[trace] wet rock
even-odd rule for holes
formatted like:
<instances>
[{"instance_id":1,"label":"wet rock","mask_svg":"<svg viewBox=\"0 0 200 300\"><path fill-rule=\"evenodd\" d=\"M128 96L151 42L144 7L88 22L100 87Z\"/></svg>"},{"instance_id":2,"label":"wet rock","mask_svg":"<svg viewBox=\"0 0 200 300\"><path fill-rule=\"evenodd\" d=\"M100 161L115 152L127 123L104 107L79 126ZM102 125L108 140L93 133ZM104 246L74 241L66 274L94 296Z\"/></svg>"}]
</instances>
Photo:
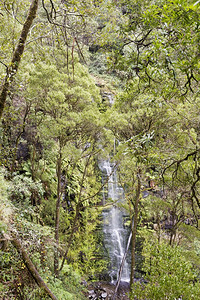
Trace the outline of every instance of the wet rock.
<instances>
[{"instance_id":1,"label":"wet rock","mask_svg":"<svg viewBox=\"0 0 200 300\"><path fill-rule=\"evenodd\" d=\"M94 299L103 300L112 300L115 290L116 285L108 282L98 282L98 283L90 285L88 288L89 289L88 294L88 299L89 299L96 300ZM121 282L117 293L116 300L127 300L129 299L128 295L130 288L129 283L125 282Z\"/></svg>"},{"instance_id":2,"label":"wet rock","mask_svg":"<svg viewBox=\"0 0 200 300\"><path fill-rule=\"evenodd\" d=\"M104 294L103 292L101 296L103 299L107 297L108 294L105 292Z\"/></svg>"},{"instance_id":3,"label":"wet rock","mask_svg":"<svg viewBox=\"0 0 200 300\"><path fill-rule=\"evenodd\" d=\"M89 293L89 299L93 299L94 300L96 297L96 292L94 290L90 290Z\"/></svg>"},{"instance_id":4,"label":"wet rock","mask_svg":"<svg viewBox=\"0 0 200 300\"><path fill-rule=\"evenodd\" d=\"M80 283L84 286L87 286L88 285L87 281L84 280Z\"/></svg>"}]
</instances>

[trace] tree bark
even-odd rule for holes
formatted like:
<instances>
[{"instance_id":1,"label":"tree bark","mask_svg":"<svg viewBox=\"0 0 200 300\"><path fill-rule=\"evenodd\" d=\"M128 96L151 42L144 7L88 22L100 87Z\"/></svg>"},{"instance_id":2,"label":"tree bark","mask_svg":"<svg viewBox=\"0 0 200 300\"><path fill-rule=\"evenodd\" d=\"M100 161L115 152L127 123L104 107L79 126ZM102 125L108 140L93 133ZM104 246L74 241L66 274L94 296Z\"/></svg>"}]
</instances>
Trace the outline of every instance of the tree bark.
<instances>
[{"instance_id":1,"label":"tree bark","mask_svg":"<svg viewBox=\"0 0 200 300\"><path fill-rule=\"evenodd\" d=\"M44 290L50 298L54 300L58 300L57 298L51 291L45 283L39 274L37 270L31 260L29 256L25 250L22 246L20 241L15 237L11 240L11 241L13 245L21 255L24 262L24 263L32 276L40 288Z\"/></svg>"},{"instance_id":2,"label":"tree bark","mask_svg":"<svg viewBox=\"0 0 200 300\"><path fill-rule=\"evenodd\" d=\"M132 222L135 222L131 225L132 231L132 241L131 258L131 270L130 283L130 287L132 287L134 281L135 267L135 255L136 237L137 230L138 216L139 211L138 207L140 198L141 184L140 175L138 172L137 177L137 182L138 180L137 186L135 199L134 208L134 217L132 220Z\"/></svg>"},{"instance_id":3,"label":"tree bark","mask_svg":"<svg viewBox=\"0 0 200 300\"><path fill-rule=\"evenodd\" d=\"M10 64L8 68L7 69L7 73L4 79L0 95L0 119L2 116L7 96L10 86L11 83L14 77L17 72L19 66L24 50L27 37L34 19L35 19L38 7L39 0L32 0L32 2L30 6L28 14L22 29L18 44L15 50Z\"/></svg>"}]
</instances>

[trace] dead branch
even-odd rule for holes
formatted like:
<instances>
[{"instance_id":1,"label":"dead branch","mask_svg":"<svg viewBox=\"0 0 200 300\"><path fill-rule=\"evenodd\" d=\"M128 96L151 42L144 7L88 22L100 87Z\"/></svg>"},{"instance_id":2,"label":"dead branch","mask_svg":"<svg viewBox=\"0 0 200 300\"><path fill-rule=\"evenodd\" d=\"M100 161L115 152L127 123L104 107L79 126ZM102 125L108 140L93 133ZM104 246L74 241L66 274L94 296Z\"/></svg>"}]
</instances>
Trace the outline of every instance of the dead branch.
<instances>
[{"instance_id":1,"label":"dead branch","mask_svg":"<svg viewBox=\"0 0 200 300\"><path fill-rule=\"evenodd\" d=\"M27 252L23 247L20 240L16 237L14 233L12 233L13 237L13 239L11 239L11 241L13 245L17 250L22 257L23 261L31 275L34 279L39 287L44 290L49 297L54 300L58 300L57 298L51 291L43 280L39 273L32 262L30 258L30 256Z\"/></svg>"}]
</instances>

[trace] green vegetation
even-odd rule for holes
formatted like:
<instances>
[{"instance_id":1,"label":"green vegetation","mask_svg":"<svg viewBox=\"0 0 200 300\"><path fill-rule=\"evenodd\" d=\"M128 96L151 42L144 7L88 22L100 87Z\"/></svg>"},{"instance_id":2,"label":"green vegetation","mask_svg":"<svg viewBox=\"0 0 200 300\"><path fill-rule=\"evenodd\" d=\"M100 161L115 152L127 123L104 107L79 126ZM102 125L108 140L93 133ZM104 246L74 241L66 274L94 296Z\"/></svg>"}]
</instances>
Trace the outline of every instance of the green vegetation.
<instances>
[{"instance_id":1,"label":"green vegetation","mask_svg":"<svg viewBox=\"0 0 200 300\"><path fill-rule=\"evenodd\" d=\"M150 243L145 246L145 265L144 263L145 272L147 272L147 284L136 283L132 291L132 299L136 298L137 299L173 299L180 298L180 295L184 299L198 299L200 295L198 278L193 269L192 265L185 259L183 251L177 246L173 248L168 245L164 243L150 245L152 244Z\"/></svg>"},{"instance_id":2,"label":"green vegetation","mask_svg":"<svg viewBox=\"0 0 200 300\"><path fill-rule=\"evenodd\" d=\"M199 68L200 2L191 0L159 1L144 0L74 1L49 0L15 1L5 0L0 2L0 120L0 295L4 299L87 299L87 288L80 283L100 280L105 273L109 262L105 259L101 227L101 214L103 207L101 194L103 187L97 161L109 158L117 165L120 185L124 188L125 202L120 205L127 210L129 217L127 224L132 232L130 294L130 299L199 299L200 253L200 122ZM137 240L142 241L143 266L140 272L144 278L135 284L137 260L135 250Z\"/></svg>"}]
</instances>

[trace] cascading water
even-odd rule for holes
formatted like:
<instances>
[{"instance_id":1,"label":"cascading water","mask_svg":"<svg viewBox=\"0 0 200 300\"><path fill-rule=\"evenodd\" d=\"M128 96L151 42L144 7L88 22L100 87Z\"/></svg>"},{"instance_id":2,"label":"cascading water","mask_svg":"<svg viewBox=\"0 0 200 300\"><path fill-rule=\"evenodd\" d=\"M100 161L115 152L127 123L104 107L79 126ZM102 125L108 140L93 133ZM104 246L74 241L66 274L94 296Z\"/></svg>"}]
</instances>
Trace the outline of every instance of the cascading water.
<instances>
[{"instance_id":1,"label":"cascading water","mask_svg":"<svg viewBox=\"0 0 200 300\"><path fill-rule=\"evenodd\" d=\"M104 204L110 200L116 201L116 205L112 205L110 209L105 209L103 212L103 222L104 240L104 244L109 256L110 260L110 273L109 273L112 282L117 281L120 267L124 254L126 248L126 244L128 235L128 231L124 224L126 217L125 210L117 206L117 203L123 203L124 195L123 188L119 186L117 179L117 173L112 164L108 160L100 162L99 166L103 174L103 181L107 180L108 184L107 192L107 196L104 187L103 198ZM130 276L130 270L129 265L127 261L125 261L121 278L121 281L129 282Z\"/></svg>"}]
</instances>

